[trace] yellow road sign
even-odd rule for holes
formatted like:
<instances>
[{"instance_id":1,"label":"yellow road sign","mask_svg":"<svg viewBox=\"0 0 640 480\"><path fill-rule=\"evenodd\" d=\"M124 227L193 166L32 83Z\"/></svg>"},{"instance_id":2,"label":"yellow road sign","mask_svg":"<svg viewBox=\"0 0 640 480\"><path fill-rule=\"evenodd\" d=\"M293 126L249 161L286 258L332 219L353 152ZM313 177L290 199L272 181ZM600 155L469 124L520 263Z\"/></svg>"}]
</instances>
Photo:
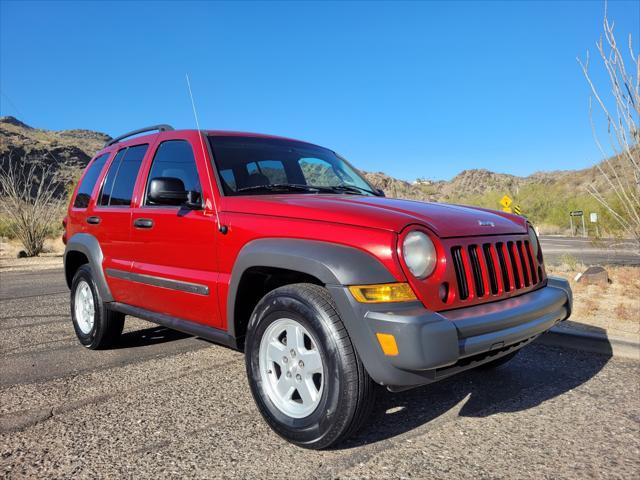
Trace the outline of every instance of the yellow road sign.
<instances>
[{"instance_id":1,"label":"yellow road sign","mask_svg":"<svg viewBox=\"0 0 640 480\"><path fill-rule=\"evenodd\" d=\"M507 195L504 195L500 201L500 203L505 209L510 207L513 202L511 198Z\"/></svg>"},{"instance_id":2,"label":"yellow road sign","mask_svg":"<svg viewBox=\"0 0 640 480\"><path fill-rule=\"evenodd\" d=\"M513 213L511 208L509 207L503 207L502 211L509 213Z\"/></svg>"},{"instance_id":3,"label":"yellow road sign","mask_svg":"<svg viewBox=\"0 0 640 480\"><path fill-rule=\"evenodd\" d=\"M516 204L513 208L514 213L518 215L522 215L522 210L520 206Z\"/></svg>"}]
</instances>

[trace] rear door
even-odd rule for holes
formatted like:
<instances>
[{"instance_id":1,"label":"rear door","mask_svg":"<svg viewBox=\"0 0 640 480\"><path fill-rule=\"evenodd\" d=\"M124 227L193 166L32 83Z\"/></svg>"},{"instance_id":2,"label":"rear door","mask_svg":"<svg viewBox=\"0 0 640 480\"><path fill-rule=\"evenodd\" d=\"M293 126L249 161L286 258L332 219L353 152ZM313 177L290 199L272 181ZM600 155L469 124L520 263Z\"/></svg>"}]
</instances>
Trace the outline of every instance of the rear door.
<instances>
[{"instance_id":1,"label":"rear door","mask_svg":"<svg viewBox=\"0 0 640 480\"><path fill-rule=\"evenodd\" d=\"M131 280L137 283L136 296L128 303L153 311L217 327L221 327L216 300L217 265L216 256L216 227L214 217L209 209L190 210L179 204L171 205L155 205L145 196L152 178L167 177L179 179L184 185L186 190L200 192L204 205L211 205L210 174L196 133L167 132L162 134L150 159L139 204L133 211L131 222L131 240L135 257L131 271Z\"/></svg>"},{"instance_id":2,"label":"rear door","mask_svg":"<svg viewBox=\"0 0 640 480\"><path fill-rule=\"evenodd\" d=\"M94 228L89 232L90 222L94 221L88 217L92 217L94 192L98 187L96 186L111 155L109 151L98 156L89 164L80 181L76 190L74 200L68 212L67 231L69 238L77 233L96 233Z\"/></svg>"},{"instance_id":3,"label":"rear door","mask_svg":"<svg viewBox=\"0 0 640 480\"><path fill-rule=\"evenodd\" d=\"M129 271L132 263L132 251L130 247L131 204L137 177L143 160L150 145L146 144L127 146L119 149L113 158L104 177L94 205L87 219L87 228L89 233L93 233L99 240L103 255L103 266L111 293L116 301L126 302L132 293L130 287L126 282L114 275L113 271Z\"/></svg>"}]
</instances>

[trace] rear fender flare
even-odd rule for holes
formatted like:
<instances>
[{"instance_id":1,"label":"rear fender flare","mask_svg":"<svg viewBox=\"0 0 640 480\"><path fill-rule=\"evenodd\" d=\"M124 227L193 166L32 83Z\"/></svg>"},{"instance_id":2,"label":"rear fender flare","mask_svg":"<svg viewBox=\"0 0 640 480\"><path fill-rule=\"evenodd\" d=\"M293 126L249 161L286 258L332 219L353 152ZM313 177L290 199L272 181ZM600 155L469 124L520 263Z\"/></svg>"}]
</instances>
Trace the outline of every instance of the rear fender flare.
<instances>
[{"instance_id":1,"label":"rear fender flare","mask_svg":"<svg viewBox=\"0 0 640 480\"><path fill-rule=\"evenodd\" d=\"M114 300L107 283L102 265L103 259L103 254L98 240L92 235L84 233L79 233L72 236L68 241L65 249L64 258L65 276L67 273L67 258L69 253L75 251L83 253L87 258L93 274L94 279L98 288L101 297L104 302L111 302Z\"/></svg>"}]
</instances>

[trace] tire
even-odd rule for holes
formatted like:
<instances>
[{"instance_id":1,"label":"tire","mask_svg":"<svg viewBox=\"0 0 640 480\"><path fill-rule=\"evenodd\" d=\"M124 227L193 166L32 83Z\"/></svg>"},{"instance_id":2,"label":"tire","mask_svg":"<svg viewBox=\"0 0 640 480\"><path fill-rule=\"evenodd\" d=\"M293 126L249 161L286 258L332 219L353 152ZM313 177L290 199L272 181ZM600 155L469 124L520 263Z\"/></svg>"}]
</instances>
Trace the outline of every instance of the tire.
<instances>
[{"instance_id":1,"label":"tire","mask_svg":"<svg viewBox=\"0 0 640 480\"><path fill-rule=\"evenodd\" d=\"M516 350L516 351L508 354L498 359L489 362L484 364L476 368L479 370L492 370L504 365L510 361L518 354L520 350Z\"/></svg>"},{"instance_id":2,"label":"tire","mask_svg":"<svg viewBox=\"0 0 640 480\"><path fill-rule=\"evenodd\" d=\"M301 283L280 287L267 294L255 307L248 326L245 348L245 360L248 379L254 399L262 415L272 429L289 442L308 449L324 449L343 441L356 432L368 417L375 401L375 384L367 373L340 318L335 303L327 290L317 285ZM280 354L278 341L284 346L283 360L278 363L269 361ZM286 394L278 395L278 385L290 381ZM284 335L277 336L279 329L283 329ZM286 364L284 357L291 359ZM287 381L287 372L292 374ZM318 368L317 357L321 361ZM272 351L278 352L270 357Z\"/></svg>"},{"instance_id":3,"label":"tire","mask_svg":"<svg viewBox=\"0 0 640 480\"><path fill-rule=\"evenodd\" d=\"M75 274L72 282L70 300L72 320L75 332L81 344L90 349L103 349L108 348L116 344L123 330L125 315L120 313L109 310L100 297L90 266L86 264L80 267Z\"/></svg>"}]
</instances>

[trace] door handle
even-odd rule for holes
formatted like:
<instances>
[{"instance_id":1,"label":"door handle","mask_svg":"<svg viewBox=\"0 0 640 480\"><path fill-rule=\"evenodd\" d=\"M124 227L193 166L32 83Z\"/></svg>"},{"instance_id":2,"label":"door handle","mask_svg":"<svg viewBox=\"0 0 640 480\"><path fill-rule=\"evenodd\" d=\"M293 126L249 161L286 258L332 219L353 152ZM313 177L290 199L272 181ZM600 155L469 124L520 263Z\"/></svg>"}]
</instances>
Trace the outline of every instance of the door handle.
<instances>
[{"instance_id":1,"label":"door handle","mask_svg":"<svg viewBox=\"0 0 640 480\"><path fill-rule=\"evenodd\" d=\"M135 227L140 228L152 228L154 224L153 220L152 219L142 218L137 218L139 219L135 219L133 223Z\"/></svg>"},{"instance_id":2,"label":"door handle","mask_svg":"<svg viewBox=\"0 0 640 480\"><path fill-rule=\"evenodd\" d=\"M86 222L89 224L91 224L95 225L99 224L101 220L100 217L94 216L90 216L86 218Z\"/></svg>"}]
</instances>

